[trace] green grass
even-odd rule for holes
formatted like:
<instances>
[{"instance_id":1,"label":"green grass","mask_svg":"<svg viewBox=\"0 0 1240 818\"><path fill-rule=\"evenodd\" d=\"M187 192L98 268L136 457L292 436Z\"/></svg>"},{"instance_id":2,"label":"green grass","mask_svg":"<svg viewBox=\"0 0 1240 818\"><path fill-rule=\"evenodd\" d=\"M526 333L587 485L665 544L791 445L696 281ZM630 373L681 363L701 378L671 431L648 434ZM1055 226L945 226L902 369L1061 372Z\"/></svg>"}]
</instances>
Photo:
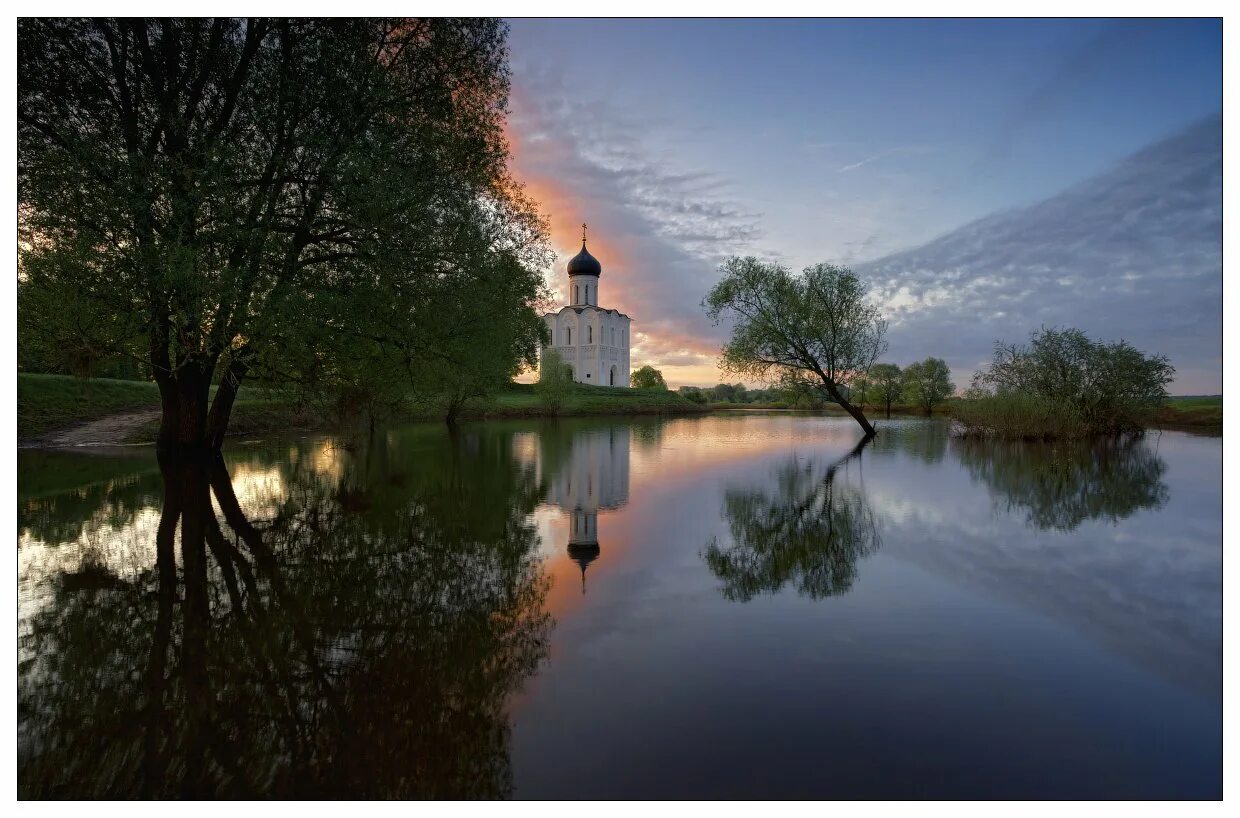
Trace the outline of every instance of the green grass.
<instances>
[{"instance_id":1,"label":"green grass","mask_svg":"<svg viewBox=\"0 0 1240 818\"><path fill-rule=\"evenodd\" d=\"M1159 426L1184 427L1221 431L1223 423L1223 400L1221 394L1212 396L1181 396L1169 398L1163 408L1159 410L1155 417L1155 421Z\"/></svg>"},{"instance_id":2,"label":"green grass","mask_svg":"<svg viewBox=\"0 0 1240 818\"><path fill-rule=\"evenodd\" d=\"M660 414L706 412L707 408L693 403L675 392L660 390L643 390L580 384L574 383L558 414L565 416L623 414ZM543 416L548 414L534 385L513 383L498 393L466 407L461 416L469 418Z\"/></svg>"},{"instance_id":3,"label":"green grass","mask_svg":"<svg viewBox=\"0 0 1240 818\"><path fill-rule=\"evenodd\" d=\"M113 414L145 408L153 408L159 405L158 389L154 383L100 378L87 379L68 376L18 373L18 438L35 437L82 422L98 419Z\"/></svg>"},{"instance_id":4,"label":"green grass","mask_svg":"<svg viewBox=\"0 0 1240 818\"><path fill-rule=\"evenodd\" d=\"M158 387L151 382L26 373L18 373L18 439L35 438L83 423L119 413L159 407ZM310 419L278 398L256 388L243 388L237 398L230 424L230 434L249 434L283 428L313 425ZM153 421L134 435L133 443L154 440L159 422Z\"/></svg>"},{"instance_id":5,"label":"green grass","mask_svg":"<svg viewBox=\"0 0 1240 818\"><path fill-rule=\"evenodd\" d=\"M952 401L947 412L964 426L966 434L991 434L1001 437L1027 439L1049 439L1091 436L1100 432L1058 404L1020 396ZM1221 434L1223 419L1222 395L1210 396L1182 396L1168 398L1164 405L1152 413L1147 410L1134 411L1125 426L1144 426L1148 428L1179 428Z\"/></svg>"},{"instance_id":6,"label":"green grass","mask_svg":"<svg viewBox=\"0 0 1240 818\"><path fill-rule=\"evenodd\" d=\"M82 379L69 376L18 373L18 439L30 439L114 414L159 406L158 389L154 383L107 379ZM565 415L665 414L708 411L673 392L575 384L558 414ZM229 436L254 435L295 428L325 428L333 425L334 419L295 406L266 391L253 387L243 387L235 404L229 426ZM534 385L513 383L495 395L471 403L461 412L461 418L524 417L545 416L547 412ZM444 413L431 401L398 419L442 419ZM159 423L154 421L137 430L127 442L148 442L154 439Z\"/></svg>"}]
</instances>

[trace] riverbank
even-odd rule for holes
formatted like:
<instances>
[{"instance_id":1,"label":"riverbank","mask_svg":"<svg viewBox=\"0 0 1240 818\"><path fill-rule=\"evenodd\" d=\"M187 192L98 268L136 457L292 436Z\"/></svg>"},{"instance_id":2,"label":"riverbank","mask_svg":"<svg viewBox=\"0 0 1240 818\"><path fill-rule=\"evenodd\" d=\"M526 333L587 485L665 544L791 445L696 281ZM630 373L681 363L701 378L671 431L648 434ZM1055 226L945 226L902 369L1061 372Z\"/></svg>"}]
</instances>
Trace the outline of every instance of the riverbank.
<instances>
[{"instance_id":1,"label":"riverbank","mask_svg":"<svg viewBox=\"0 0 1240 818\"><path fill-rule=\"evenodd\" d=\"M1155 414L1154 422L1159 428L1179 429L1222 433L1223 423L1223 396L1208 396L1174 397Z\"/></svg>"},{"instance_id":2,"label":"riverbank","mask_svg":"<svg viewBox=\"0 0 1240 818\"><path fill-rule=\"evenodd\" d=\"M158 387L152 382L25 373L18 373L17 429L19 446L49 448L152 442L158 429L160 406ZM315 424L309 413L281 400L243 391L235 404L230 434L239 435L285 428L307 428Z\"/></svg>"},{"instance_id":3,"label":"riverbank","mask_svg":"<svg viewBox=\"0 0 1240 818\"><path fill-rule=\"evenodd\" d=\"M25 448L52 448L153 442L158 429L159 397L157 386L148 382L74 378L67 376L20 373L18 377L18 443ZM558 412L547 411L533 385L514 383L492 396L470 402L458 414L462 420L556 416L650 415L699 414L710 412L709 407L694 404L675 392L575 385ZM241 390L229 426L229 437L246 437L290 430L331 430L340 426L340 421L316 410L256 391ZM438 401L434 399L412 403L389 421L442 420L445 413Z\"/></svg>"},{"instance_id":4,"label":"riverbank","mask_svg":"<svg viewBox=\"0 0 1240 818\"><path fill-rule=\"evenodd\" d=\"M19 446L45 448L152 442L158 427L159 394L155 383L22 373L18 374L18 438ZM716 411L778 409L792 408L774 404L696 404L676 392L575 385L556 414L547 411L534 385L513 383L494 395L470 403L459 413L462 420L559 416L647 415L700 414ZM256 389L242 391L235 406L228 436L250 437L291 430L330 430L339 427L339 421L311 408L296 405ZM1173 397L1154 417L1150 428L1186 430L1206 434L1222 434L1222 396L1215 396ZM389 421L442 420L445 412L436 400L412 404ZM893 405L891 416L925 416L923 409L909 405ZM933 416L952 418L959 398L936 406ZM875 421L886 418L884 407L865 406L866 416ZM843 414L843 410L831 404L821 411Z\"/></svg>"}]
</instances>

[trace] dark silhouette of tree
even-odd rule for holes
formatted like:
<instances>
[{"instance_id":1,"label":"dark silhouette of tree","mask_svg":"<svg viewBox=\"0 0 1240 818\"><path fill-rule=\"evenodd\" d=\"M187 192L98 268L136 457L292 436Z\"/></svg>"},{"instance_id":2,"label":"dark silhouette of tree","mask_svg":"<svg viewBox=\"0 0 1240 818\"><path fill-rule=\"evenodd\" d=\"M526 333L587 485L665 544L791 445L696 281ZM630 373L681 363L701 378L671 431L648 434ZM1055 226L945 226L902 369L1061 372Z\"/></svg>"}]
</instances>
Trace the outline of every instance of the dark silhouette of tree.
<instances>
[{"instance_id":1,"label":"dark silhouette of tree","mask_svg":"<svg viewBox=\"0 0 1240 818\"><path fill-rule=\"evenodd\" d=\"M1025 512L1028 524L1040 529L1071 531L1084 522L1094 520L1120 521L1143 509L1159 509L1168 499L1168 490L1162 479L1167 465L1142 438L1128 437L1062 441L1051 443L979 438L954 438L951 447L974 479L983 483L1008 510Z\"/></svg>"},{"instance_id":2,"label":"dark silhouette of tree","mask_svg":"<svg viewBox=\"0 0 1240 818\"><path fill-rule=\"evenodd\" d=\"M22 241L19 283L23 336L97 356L127 354L143 360L159 386L162 404L161 447L220 448L238 390L246 379L297 385L307 391L339 390L351 403L372 407L392 400L397 385L444 391L452 413L470 395L533 359L544 331L533 307L545 294L538 268L547 260L545 224L507 171L508 148L503 132L509 82L504 24L488 19L120 19L24 18L18 32L18 167Z\"/></svg>"},{"instance_id":3,"label":"dark silhouette of tree","mask_svg":"<svg viewBox=\"0 0 1240 818\"><path fill-rule=\"evenodd\" d=\"M724 499L724 512L730 528L731 546L725 548L712 541L703 555L707 566L724 584L722 592L727 599L744 602L764 593L775 593L792 583L799 593L815 599L846 593L856 578L858 560L878 549L880 541L876 519L861 490L836 481L840 468L859 456L871 438L864 438L849 454L822 470L816 462L793 459L779 470L775 492L728 490Z\"/></svg>"}]
</instances>

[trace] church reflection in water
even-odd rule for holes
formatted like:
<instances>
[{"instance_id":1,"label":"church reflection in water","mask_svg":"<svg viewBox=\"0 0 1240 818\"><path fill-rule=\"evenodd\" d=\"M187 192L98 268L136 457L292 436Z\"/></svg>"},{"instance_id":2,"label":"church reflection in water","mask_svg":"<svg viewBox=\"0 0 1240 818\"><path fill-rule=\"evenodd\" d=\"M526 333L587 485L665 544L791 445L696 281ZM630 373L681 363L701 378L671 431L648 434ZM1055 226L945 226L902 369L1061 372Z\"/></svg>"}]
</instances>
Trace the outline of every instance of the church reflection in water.
<instances>
[{"instance_id":1,"label":"church reflection in water","mask_svg":"<svg viewBox=\"0 0 1240 818\"><path fill-rule=\"evenodd\" d=\"M540 462L545 489L545 502L562 510L568 516L567 554L580 568L583 595L586 590L586 570L601 554L599 527L599 513L620 508L629 502L630 425L612 425L604 427L567 428L545 431L540 435Z\"/></svg>"}]
</instances>

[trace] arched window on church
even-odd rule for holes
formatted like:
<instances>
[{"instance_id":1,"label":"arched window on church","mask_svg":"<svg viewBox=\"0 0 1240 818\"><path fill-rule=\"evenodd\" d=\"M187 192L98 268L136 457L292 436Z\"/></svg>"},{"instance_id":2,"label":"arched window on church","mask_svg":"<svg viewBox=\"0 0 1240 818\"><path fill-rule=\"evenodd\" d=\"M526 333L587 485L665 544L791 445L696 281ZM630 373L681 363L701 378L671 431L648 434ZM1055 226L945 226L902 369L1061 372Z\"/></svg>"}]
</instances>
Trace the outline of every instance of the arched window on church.
<instances>
[{"instance_id":1,"label":"arched window on church","mask_svg":"<svg viewBox=\"0 0 1240 818\"><path fill-rule=\"evenodd\" d=\"M573 302L576 303L580 303L579 298L579 285L574 285Z\"/></svg>"},{"instance_id":2,"label":"arched window on church","mask_svg":"<svg viewBox=\"0 0 1240 818\"><path fill-rule=\"evenodd\" d=\"M614 347L616 343L616 331L614 327L611 330L611 343Z\"/></svg>"},{"instance_id":3,"label":"arched window on church","mask_svg":"<svg viewBox=\"0 0 1240 818\"><path fill-rule=\"evenodd\" d=\"M586 290L586 296L585 303L590 303L590 286L588 283L585 288Z\"/></svg>"},{"instance_id":4,"label":"arched window on church","mask_svg":"<svg viewBox=\"0 0 1240 818\"><path fill-rule=\"evenodd\" d=\"M565 343L568 347L572 345L572 331L571 327L566 327L566 339Z\"/></svg>"},{"instance_id":5,"label":"arched window on church","mask_svg":"<svg viewBox=\"0 0 1240 818\"><path fill-rule=\"evenodd\" d=\"M592 325L588 327L588 333L587 344L593 344Z\"/></svg>"}]
</instances>

